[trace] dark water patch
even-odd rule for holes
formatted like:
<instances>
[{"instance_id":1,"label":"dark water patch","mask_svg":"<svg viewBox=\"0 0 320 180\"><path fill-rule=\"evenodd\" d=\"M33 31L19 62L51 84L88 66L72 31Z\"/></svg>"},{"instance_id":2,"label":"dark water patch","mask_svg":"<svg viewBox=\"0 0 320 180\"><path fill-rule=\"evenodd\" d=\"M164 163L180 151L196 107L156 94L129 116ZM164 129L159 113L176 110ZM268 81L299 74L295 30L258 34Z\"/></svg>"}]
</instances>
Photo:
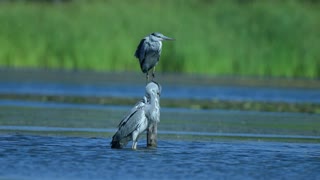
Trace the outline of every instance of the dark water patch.
<instances>
[{"instance_id":1,"label":"dark water patch","mask_svg":"<svg viewBox=\"0 0 320 180\"><path fill-rule=\"evenodd\" d=\"M243 142L231 141L225 142L191 141L178 141L176 140L160 141L158 149L145 149L145 144L139 144L137 152L128 148L120 150L110 149L108 143L111 139L99 138L89 138L54 136L8 135L0 135L0 161L1 167L0 178L5 179L77 179L81 180L92 179L200 179L206 178L215 179L291 179L316 179L320 178L318 171L320 164L319 144L297 143L265 142Z\"/></svg>"}]
</instances>

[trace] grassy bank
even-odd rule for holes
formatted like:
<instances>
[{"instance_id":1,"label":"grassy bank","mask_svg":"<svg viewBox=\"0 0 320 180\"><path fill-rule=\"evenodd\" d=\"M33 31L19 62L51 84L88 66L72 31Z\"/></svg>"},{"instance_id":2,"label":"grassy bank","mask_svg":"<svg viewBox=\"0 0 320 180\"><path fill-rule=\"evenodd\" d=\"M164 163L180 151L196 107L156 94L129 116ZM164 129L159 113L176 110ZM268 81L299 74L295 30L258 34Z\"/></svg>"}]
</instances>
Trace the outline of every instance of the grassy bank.
<instances>
[{"instance_id":1,"label":"grassy bank","mask_svg":"<svg viewBox=\"0 0 320 180\"><path fill-rule=\"evenodd\" d=\"M320 3L311 3L304 1L241 1L196 1L192 0L182 1L161 0L157 1L138 0L138 1L110 1L74 1L60 4L40 3L0 3L0 67L24 67L110 71L140 71L139 65L133 55L137 45L142 37L151 32L158 31L178 40L174 42L165 42L163 48L163 54L157 70L164 72L177 72L216 75L290 77L320 78L320 10Z\"/></svg>"}]
</instances>

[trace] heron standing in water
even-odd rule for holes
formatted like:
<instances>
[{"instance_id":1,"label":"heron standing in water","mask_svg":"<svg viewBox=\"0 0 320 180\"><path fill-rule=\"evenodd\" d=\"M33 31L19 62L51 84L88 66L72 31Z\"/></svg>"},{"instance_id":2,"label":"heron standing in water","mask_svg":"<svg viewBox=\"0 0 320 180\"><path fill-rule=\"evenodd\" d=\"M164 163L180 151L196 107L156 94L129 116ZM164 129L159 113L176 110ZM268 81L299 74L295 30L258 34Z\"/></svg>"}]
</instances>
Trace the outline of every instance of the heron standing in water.
<instances>
[{"instance_id":1,"label":"heron standing in water","mask_svg":"<svg viewBox=\"0 0 320 180\"><path fill-rule=\"evenodd\" d=\"M137 149L137 142L140 134L141 134L147 129L149 125L160 121L160 107L159 102L160 100L161 86L157 83L153 81L148 83L146 87L146 93L143 99L137 103L118 125L118 129L114 136L113 136L111 144L111 148L122 148L126 146L129 141L133 141L132 145L132 149Z\"/></svg>"},{"instance_id":2,"label":"heron standing in water","mask_svg":"<svg viewBox=\"0 0 320 180\"><path fill-rule=\"evenodd\" d=\"M139 59L140 66L143 73L146 73L147 84L149 80L149 72L152 68L152 79L156 76L154 75L155 69L155 67L157 64L160 58L162 47L162 41L165 40L175 40L172 38L167 37L160 33L156 32L153 33L143 38L140 42L135 53L135 57Z\"/></svg>"}]
</instances>

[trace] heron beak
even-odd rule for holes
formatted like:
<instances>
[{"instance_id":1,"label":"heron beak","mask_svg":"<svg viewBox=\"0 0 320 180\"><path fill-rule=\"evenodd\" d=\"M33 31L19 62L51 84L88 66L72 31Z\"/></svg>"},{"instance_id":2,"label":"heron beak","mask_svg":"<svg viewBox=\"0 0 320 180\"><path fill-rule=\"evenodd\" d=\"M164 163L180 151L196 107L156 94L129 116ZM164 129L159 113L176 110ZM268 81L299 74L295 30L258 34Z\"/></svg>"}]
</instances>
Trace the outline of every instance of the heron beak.
<instances>
[{"instance_id":1,"label":"heron beak","mask_svg":"<svg viewBox=\"0 0 320 180\"><path fill-rule=\"evenodd\" d=\"M170 38L170 37L163 36L162 39L165 40L176 40L174 38Z\"/></svg>"}]
</instances>

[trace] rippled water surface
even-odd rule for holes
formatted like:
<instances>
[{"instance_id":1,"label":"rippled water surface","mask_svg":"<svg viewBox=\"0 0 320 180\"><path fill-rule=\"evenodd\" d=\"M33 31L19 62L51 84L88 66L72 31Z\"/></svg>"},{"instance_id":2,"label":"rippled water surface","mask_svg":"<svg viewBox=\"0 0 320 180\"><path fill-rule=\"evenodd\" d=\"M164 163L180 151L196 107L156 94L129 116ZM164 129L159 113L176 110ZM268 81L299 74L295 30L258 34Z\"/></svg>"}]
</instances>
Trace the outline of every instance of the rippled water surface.
<instances>
[{"instance_id":1,"label":"rippled water surface","mask_svg":"<svg viewBox=\"0 0 320 180\"><path fill-rule=\"evenodd\" d=\"M208 179L276 179L280 178L287 179L319 179L320 175L319 171L320 167L320 144L267 142L233 141L176 141L178 140L159 141L159 147L156 149L145 149L145 144L141 143L136 151L128 149L117 150L111 149L108 144L111 139L97 138L85 138L75 137L53 136L15 135L0 135L0 162L1 166L0 173L0 179L114 179L198 179L203 178Z\"/></svg>"}]
</instances>

